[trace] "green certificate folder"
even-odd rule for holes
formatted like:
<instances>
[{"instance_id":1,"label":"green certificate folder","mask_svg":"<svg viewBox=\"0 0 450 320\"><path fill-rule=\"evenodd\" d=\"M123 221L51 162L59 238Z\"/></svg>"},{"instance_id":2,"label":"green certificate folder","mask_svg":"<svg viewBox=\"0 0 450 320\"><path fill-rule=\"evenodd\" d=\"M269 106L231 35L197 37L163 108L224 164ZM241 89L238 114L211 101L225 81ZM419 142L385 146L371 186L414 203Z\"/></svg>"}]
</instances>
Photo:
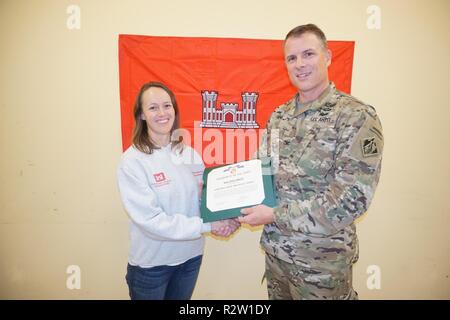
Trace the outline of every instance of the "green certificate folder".
<instances>
[{"instance_id":1,"label":"green certificate folder","mask_svg":"<svg viewBox=\"0 0 450 320\"><path fill-rule=\"evenodd\" d=\"M239 163L234 164L218 166L205 169L203 176L203 183L201 206L201 216L204 222L209 222L231 218L236 217L241 215L240 210L245 207L238 206L224 210L215 211L213 212L208 208L207 203L207 199L208 177L211 171L221 167L238 165ZM264 191L264 199L262 202L262 204L272 207L276 206L276 200L274 190L273 175L263 174L262 176ZM262 172L267 171L262 169L266 169L270 168L270 164L264 164L264 162L261 162ZM253 203L255 204L246 207L261 204L261 203Z\"/></svg>"}]
</instances>

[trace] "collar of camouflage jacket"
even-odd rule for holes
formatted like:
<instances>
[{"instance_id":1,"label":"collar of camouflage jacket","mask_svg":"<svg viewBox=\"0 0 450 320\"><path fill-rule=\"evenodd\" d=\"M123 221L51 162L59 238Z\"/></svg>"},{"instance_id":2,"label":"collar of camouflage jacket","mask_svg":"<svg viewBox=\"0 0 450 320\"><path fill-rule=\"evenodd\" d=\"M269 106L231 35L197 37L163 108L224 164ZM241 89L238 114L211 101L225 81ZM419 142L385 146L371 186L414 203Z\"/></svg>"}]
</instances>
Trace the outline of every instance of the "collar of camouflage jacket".
<instances>
[{"instance_id":1,"label":"collar of camouflage jacket","mask_svg":"<svg viewBox=\"0 0 450 320\"><path fill-rule=\"evenodd\" d=\"M330 82L328 86L317 99L304 104L299 104L299 93L296 94L289 104L289 111L294 117L309 110L314 110L319 108L323 106L326 102L330 100L336 90L336 88L333 82Z\"/></svg>"}]
</instances>

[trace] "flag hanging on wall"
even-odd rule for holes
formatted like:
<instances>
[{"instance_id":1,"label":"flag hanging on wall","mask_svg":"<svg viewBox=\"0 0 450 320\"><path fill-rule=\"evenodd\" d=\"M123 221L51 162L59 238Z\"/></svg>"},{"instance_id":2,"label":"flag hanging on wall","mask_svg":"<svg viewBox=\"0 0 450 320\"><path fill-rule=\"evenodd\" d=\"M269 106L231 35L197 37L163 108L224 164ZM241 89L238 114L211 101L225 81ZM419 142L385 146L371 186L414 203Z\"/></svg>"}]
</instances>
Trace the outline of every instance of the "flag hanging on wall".
<instances>
[{"instance_id":1,"label":"flag hanging on wall","mask_svg":"<svg viewBox=\"0 0 450 320\"><path fill-rule=\"evenodd\" d=\"M222 164L245 160L256 150L259 142L251 140L254 135L258 140L273 110L291 98L297 90L290 83L284 63L282 40L267 40L223 38L161 37L151 36L119 35L119 64L121 121L123 151L131 145L132 129L134 124L133 108L137 94L144 83L151 81L163 82L175 93L180 111L180 124L190 136L185 142L195 148L203 157L207 166ZM329 41L328 45L332 53L332 62L329 68L329 76L339 90L350 93L351 86L354 46L354 41Z\"/></svg>"}]
</instances>

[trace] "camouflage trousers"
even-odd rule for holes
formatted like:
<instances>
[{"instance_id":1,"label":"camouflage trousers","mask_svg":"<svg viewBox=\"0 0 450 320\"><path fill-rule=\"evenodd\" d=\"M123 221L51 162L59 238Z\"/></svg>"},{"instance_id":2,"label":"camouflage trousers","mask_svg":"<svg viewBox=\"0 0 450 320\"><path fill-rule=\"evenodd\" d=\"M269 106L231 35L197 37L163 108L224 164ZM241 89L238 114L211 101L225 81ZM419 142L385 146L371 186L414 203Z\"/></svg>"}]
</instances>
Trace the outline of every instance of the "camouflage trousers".
<instances>
[{"instance_id":1,"label":"camouflage trousers","mask_svg":"<svg viewBox=\"0 0 450 320\"><path fill-rule=\"evenodd\" d=\"M352 267L343 270L311 269L286 262L266 253L266 268L265 275L267 282L268 295L270 300L358 300L357 292L352 289Z\"/></svg>"}]
</instances>

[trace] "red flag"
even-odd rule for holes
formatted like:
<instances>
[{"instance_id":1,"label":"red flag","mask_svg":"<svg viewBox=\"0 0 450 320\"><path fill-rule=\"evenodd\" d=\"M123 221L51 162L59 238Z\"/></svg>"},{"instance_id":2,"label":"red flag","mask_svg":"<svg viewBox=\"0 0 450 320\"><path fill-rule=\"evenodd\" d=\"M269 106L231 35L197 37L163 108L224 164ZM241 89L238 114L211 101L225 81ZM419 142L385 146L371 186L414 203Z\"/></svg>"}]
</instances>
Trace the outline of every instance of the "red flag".
<instances>
[{"instance_id":1,"label":"red flag","mask_svg":"<svg viewBox=\"0 0 450 320\"><path fill-rule=\"evenodd\" d=\"M120 95L123 151L130 146L133 126L133 108L136 96L143 84L150 81L159 81L164 83L175 93L180 110L181 127L187 130L191 138L186 140L202 155L207 166L246 160L256 149L259 141L251 141L256 136L257 140L269 117L274 109L288 100L295 94L296 90L290 83L284 63L282 40L269 40L218 38L161 37L147 36L119 35ZM329 41L328 45L332 53L332 63L329 69L329 76L339 90L350 93L351 85L354 45L354 41Z\"/></svg>"}]
</instances>

